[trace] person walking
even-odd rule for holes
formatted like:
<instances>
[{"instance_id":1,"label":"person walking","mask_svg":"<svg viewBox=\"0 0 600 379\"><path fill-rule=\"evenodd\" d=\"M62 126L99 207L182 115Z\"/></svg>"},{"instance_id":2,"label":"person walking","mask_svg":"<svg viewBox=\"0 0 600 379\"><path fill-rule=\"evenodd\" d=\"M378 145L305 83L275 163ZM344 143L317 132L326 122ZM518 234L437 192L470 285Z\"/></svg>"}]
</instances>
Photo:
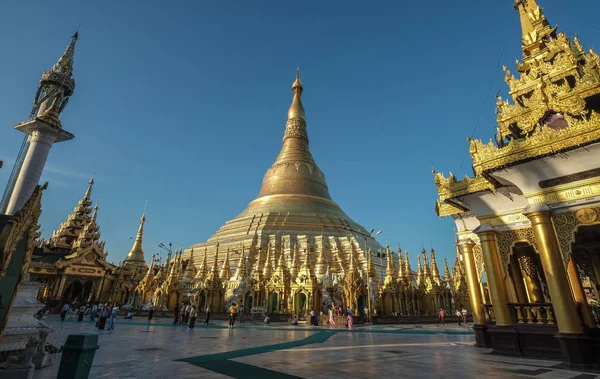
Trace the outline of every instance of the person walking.
<instances>
[{"instance_id":1,"label":"person walking","mask_svg":"<svg viewBox=\"0 0 600 379\"><path fill-rule=\"evenodd\" d=\"M455 311L457 312L455 313L458 319L458 325L460 326L462 325L462 321L463 319L461 310L463 307L462 303L459 308Z\"/></svg>"},{"instance_id":2,"label":"person walking","mask_svg":"<svg viewBox=\"0 0 600 379\"><path fill-rule=\"evenodd\" d=\"M328 310L329 322L330 326L335 326L336 324L333 315L333 308L331 305Z\"/></svg>"},{"instance_id":3,"label":"person walking","mask_svg":"<svg viewBox=\"0 0 600 379\"><path fill-rule=\"evenodd\" d=\"M352 330L353 322L352 312L349 310L348 309L347 315L348 329Z\"/></svg>"},{"instance_id":4,"label":"person walking","mask_svg":"<svg viewBox=\"0 0 600 379\"><path fill-rule=\"evenodd\" d=\"M187 324L189 321L189 319L192 307L191 308L191 304L187 304L185 308L184 324L185 323Z\"/></svg>"},{"instance_id":5,"label":"person walking","mask_svg":"<svg viewBox=\"0 0 600 379\"><path fill-rule=\"evenodd\" d=\"M179 307L177 304L174 311L174 319L173 324L178 324L179 314Z\"/></svg>"},{"instance_id":6,"label":"person walking","mask_svg":"<svg viewBox=\"0 0 600 379\"><path fill-rule=\"evenodd\" d=\"M194 328L196 322L197 314L198 313L195 305L193 305L190 312L189 317L189 328L192 329Z\"/></svg>"},{"instance_id":7,"label":"person walking","mask_svg":"<svg viewBox=\"0 0 600 379\"><path fill-rule=\"evenodd\" d=\"M442 324L445 325L445 312L443 308L440 308L439 314L439 318L440 318Z\"/></svg>"},{"instance_id":8,"label":"person walking","mask_svg":"<svg viewBox=\"0 0 600 379\"><path fill-rule=\"evenodd\" d=\"M185 321L186 308L185 303L182 302L180 310L179 320L179 324L183 324Z\"/></svg>"},{"instance_id":9,"label":"person walking","mask_svg":"<svg viewBox=\"0 0 600 379\"><path fill-rule=\"evenodd\" d=\"M86 310L86 306L85 305L81 305L78 310L78 317L77 321L80 322L82 321Z\"/></svg>"},{"instance_id":10,"label":"person walking","mask_svg":"<svg viewBox=\"0 0 600 379\"><path fill-rule=\"evenodd\" d=\"M229 330L232 330L234 325L238 309L237 305L234 303L233 302L229 308Z\"/></svg>"},{"instance_id":11,"label":"person walking","mask_svg":"<svg viewBox=\"0 0 600 379\"><path fill-rule=\"evenodd\" d=\"M240 318L239 322L242 323L244 322L244 309L243 305L240 305L239 308L239 320Z\"/></svg>"},{"instance_id":12,"label":"person walking","mask_svg":"<svg viewBox=\"0 0 600 379\"><path fill-rule=\"evenodd\" d=\"M64 321L66 316L68 313L70 309L70 307L68 303L65 303L62 308L61 313L61 321Z\"/></svg>"},{"instance_id":13,"label":"person walking","mask_svg":"<svg viewBox=\"0 0 600 379\"><path fill-rule=\"evenodd\" d=\"M95 302L92 306L90 313L90 322L95 322L96 314L98 310L98 306Z\"/></svg>"},{"instance_id":14,"label":"person walking","mask_svg":"<svg viewBox=\"0 0 600 379\"><path fill-rule=\"evenodd\" d=\"M151 304L149 308L148 318L148 322L151 322L152 318L153 318L154 306Z\"/></svg>"},{"instance_id":15,"label":"person walking","mask_svg":"<svg viewBox=\"0 0 600 379\"><path fill-rule=\"evenodd\" d=\"M114 330L115 326L115 322L119 309L118 304L114 304L114 305L111 312L110 317L109 325L108 330Z\"/></svg>"},{"instance_id":16,"label":"person walking","mask_svg":"<svg viewBox=\"0 0 600 379\"><path fill-rule=\"evenodd\" d=\"M204 323L204 325L208 325L209 323L211 310L209 305L208 307L207 305L206 310L206 317Z\"/></svg>"},{"instance_id":17,"label":"person walking","mask_svg":"<svg viewBox=\"0 0 600 379\"><path fill-rule=\"evenodd\" d=\"M111 313L109 308L108 303L106 304L105 304L100 312L100 317L98 323L98 329L100 330L104 330L106 322Z\"/></svg>"},{"instance_id":18,"label":"person walking","mask_svg":"<svg viewBox=\"0 0 600 379\"><path fill-rule=\"evenodd\" d=\"M466 326L467 323L467 317L468 313L465 307L462 307L461 313L463 320L463 321Z\"/></svg>"}]
</instances>

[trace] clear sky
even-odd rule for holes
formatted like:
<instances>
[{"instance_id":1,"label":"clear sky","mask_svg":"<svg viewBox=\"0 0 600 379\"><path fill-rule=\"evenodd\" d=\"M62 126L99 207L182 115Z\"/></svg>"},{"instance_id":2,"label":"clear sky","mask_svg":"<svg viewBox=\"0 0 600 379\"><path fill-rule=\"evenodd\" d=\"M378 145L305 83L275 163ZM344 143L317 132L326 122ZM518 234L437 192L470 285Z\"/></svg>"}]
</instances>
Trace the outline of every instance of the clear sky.
<instances>
[{"instance_id":1,"label":"clear sky","mask_svg":"<svg viewBox=\"0 0 600 379\"><path fill-rule=\"evenodd\" d=\"M452 264L455 251L452 220L437 218L434 210L436 191L430 168L460 176L471 173L467 134L487 140L495 133L494 93L506 93L501 65L514 69L515 59L520 58L520 25L511 0L478 1L299 1L115 1L87 2L66 0L59 2L5 0L0 9L2 89L0 93L0 157L6 164L0 171L0 186L3 190L24 135L11 128L28 117L41 72L50 68L62 53L78 24L82 24L73 67L77 88L61 118L65 129L77 135L74 140L53 146L43 178L51 183L44 196L41 224L46 239L82 197L92 172L97 176L92 198L100 201L99 222L110 260L121 261L130 250L146 200L148 205L144 246L147 260L161 242L184 247L206 240L226 221L237 215L258 193L263 176L279 152L290 101L295 69L300 64L311 150L328 183L331 194L349 216L366 227L384 230L379 242L399 243L413 254L432 246ZM540 0L549 21L572 37L577 32L586 48L600 41L597 17L600 7L598 0Z\"/></svg>"}]
</instances>

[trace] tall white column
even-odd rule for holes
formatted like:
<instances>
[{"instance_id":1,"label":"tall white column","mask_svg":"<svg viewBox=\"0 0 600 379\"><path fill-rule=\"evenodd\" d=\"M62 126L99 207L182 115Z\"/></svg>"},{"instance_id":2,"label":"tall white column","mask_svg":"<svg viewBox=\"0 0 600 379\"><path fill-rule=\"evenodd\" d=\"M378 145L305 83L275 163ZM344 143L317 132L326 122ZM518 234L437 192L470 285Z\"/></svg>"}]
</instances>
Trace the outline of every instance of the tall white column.
<instances>
[{"instance_id":1,"label":"tall white column","mask_svg":"<svg viewBox=\"0 0 600 379\"><path fill-rule=\"evenodd\" d=\"M6 213L12 215L22 208L22 207L29 198L38 184L48 156L51 147L58 137L58 133L47 130L36 129L31 132L29 148L23 162L22 168L17 179L11 196L7 206Z\"/></svg>"}]
</instances>

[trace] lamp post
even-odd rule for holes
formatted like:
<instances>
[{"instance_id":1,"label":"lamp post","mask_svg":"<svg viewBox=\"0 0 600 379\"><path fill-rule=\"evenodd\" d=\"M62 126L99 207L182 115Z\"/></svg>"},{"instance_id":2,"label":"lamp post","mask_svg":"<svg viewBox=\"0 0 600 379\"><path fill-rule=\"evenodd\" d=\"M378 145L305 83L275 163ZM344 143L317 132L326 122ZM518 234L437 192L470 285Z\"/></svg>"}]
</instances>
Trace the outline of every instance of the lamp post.
<instances>
[{"instance_id":1,"label":"lamp post","mask_svg":"<svg viewBox=\"0 0 600 379\"><path fill-rule=\"evenodd\" d=\"M377 231L373 236L374 229L372 228L369 232L368 236L364 236L365 246L365 252L367 252L367 275L366 275L368 291L367 296L367 310L368 312L367 316L367 320L369 323L372 319L371 296L371 281L369 277L370 274L371 256L372 253L370 249L368 249L367 242L367 237L372 238L382 233L382 231Z\"/></svg>"}]
</instances>

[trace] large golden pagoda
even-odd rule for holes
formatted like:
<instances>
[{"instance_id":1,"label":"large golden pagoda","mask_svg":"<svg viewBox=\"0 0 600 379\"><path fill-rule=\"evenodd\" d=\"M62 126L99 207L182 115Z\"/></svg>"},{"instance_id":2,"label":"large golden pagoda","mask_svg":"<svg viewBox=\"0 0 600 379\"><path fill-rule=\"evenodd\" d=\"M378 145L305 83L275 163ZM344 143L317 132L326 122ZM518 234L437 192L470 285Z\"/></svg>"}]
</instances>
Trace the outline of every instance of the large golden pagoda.
<instances>
[{"instance_id":1,"label":"large golden pagoda","mask_svg":"<svg viewBox=\"0 0 600 379\"><path fill-rule=\"evenodd\" d=\"M305 113L301 98L304 89L298 72L292 85L293 99L289 111L281 150L274 163L266 172L258 197L254 200L234 219L225 223L208 241L194 245L184 253L184 258L188 259L192 248L196 251L207 251L208 261L221 249L218 265L222 265L226 256L225 251L229 250L236 253L246 252L253 266L259 256L264 260L269 249L273 267L275 267L282 253L288 264L292 262L295 249L302 253L307 249L311 254L311 262L315 263L317 258L316 251L325 251L325 262L333 262L332 252L340 256L340 264L331 269L341 273L347 268L347 256L353 247L359 253L356 259L362 270L366 269L366 246L374 251L383 250L382 246L372 237L366 229L351 219L331 198L324 175L317 165L310 152ZM235 258L231 263L233 270L237 267L238 262ZM376 264L380 273L385 269ZM196 266L200 265L200 261L195 261Z\"/></svg>"}]
</instances>

